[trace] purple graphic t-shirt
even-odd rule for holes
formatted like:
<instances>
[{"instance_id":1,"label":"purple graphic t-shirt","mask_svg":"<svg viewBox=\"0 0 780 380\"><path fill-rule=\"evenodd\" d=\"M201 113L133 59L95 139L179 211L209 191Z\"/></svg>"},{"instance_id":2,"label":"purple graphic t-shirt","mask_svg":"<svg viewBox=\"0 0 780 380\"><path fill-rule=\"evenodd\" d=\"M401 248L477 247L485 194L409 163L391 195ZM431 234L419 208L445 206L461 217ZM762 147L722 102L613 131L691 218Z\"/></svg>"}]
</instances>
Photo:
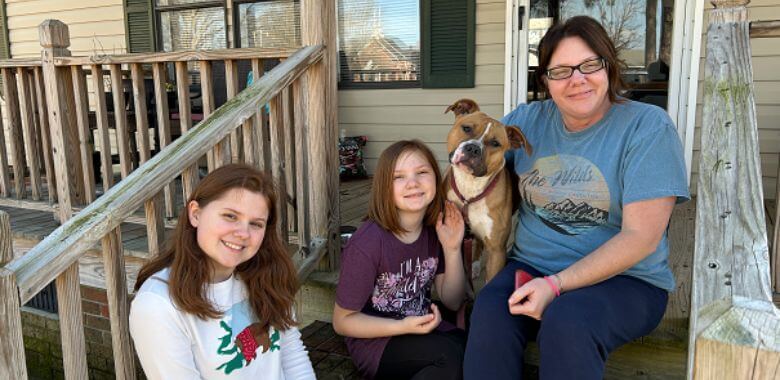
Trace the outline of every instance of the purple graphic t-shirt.
<instances>
[{"instance_id":1,"label":"purple graphic t-shirt","mask_svg":"<svg viewBox=\"0 0 780 380\"><path fill-rule=\"evenodd\" d=\"M341 260L341 269L336 295L336 302L340 307L350 310L358 310L369 315L396 319L430 313L431 293L434 277L444 271L443 253L434 228L424 227L418 239L409 245L404 243L372 221L367 221L361 225L344 248ZM361 375L369 379L374 377L389 337L370 339L351 338L347 337L345 341L351 356ZM442 323L438 329L452 329L451 325Z\"/></svg>"}]
</instances>

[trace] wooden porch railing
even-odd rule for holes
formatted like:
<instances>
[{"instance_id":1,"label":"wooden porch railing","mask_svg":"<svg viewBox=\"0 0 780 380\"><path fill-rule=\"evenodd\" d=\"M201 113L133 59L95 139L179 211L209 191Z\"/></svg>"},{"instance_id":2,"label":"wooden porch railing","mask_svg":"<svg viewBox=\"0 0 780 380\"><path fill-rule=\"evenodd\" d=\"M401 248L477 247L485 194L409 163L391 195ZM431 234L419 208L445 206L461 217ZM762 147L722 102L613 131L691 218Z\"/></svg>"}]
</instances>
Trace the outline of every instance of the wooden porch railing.
<instances>
[{"instance_id":1,"label":"wooden porch railing","mask_svg":"<svg viewBox=\"0 0 780 380\"><path fill-rule=\"evenodd\" d=\"M150 255L158 252L162 243L164 215L173 216L176 178L181 177L182 196L187 199L199 179L200 163L205 154L208 170L229 162L244 162L272 172L281 194L286 194L289 207L281 207L281 232L286 239L291 231L297 236L292 254L300 278L311 272L328 248L328 217L313 217L319 210L332 208L327 197L311 194L319 189L316 179L333 173L311 173L335 155L335 145L327 148L328 130L314 133L312 120L325 120L324 109L310 99L327 97L327 82L307 71L320 67L327 51L323 45L306 46L297 51L246 49L223 51L125 55L81 58L69 56L67 27L59 21L48 20L39 27L43 49L41 61L7 62L1 64L11 127L21 126L22 133L12 134L12 139L49 135L43 129L50 125L53 172L47 171L49 194L56 189L57 208L53 207L63 224L26 254L0 269L0 378L26 379L26 372L19 306L56 279L65 378L88 378L79 287L78 258L100 241L102 245L116 375L120 379L135 379L135 369L129 336L126 274L119 226L139 208L144 207ZM33 171L42 165L33 158L49 151L30 142L25 153L12 151L14 193L20 202L27 194L23 168L27 168L33 189ZM143 75L145 63L151 65L161 152L151 157ZM171 142L169 113L165 88L165 65L174 62L182 136ZM110 76L121 180L114 184L108 128L109 124L103 84L105 70ZM187 62L198 62L203 96L204 121L192 127ZM262 73L262 58L282 58L282 63L255 80L254 84L239 92L235 59L250 59L254 73ZM122 85L123 65L129 67L136 115L137 148L131 148ZM228 102L215 110L211 69L212 60L225 60ZM90 68L99 151L92 147L85 66ZM93 152L99 153L103 191L98 197L91 161ZM37 102L37 108L27 101L33 93L48 100ZM16 99L25 106L15 117L12 104ZM3 180L4 197L10 194L10 181ZM263 110L265 103L271 105L268 115ZM6 164L0 163L6 179ZM33 200L40 191L31 190ZM31 117L40 114L37 124ZM139 163L132 162L137 152ZM14 82L20 90L15 95Z\"/></svg>"},{"instance_id":2,"label":"wooden porch railing","mask_svg":"<svg viewBox=\"0 0 780 380\"><path fill-rule=\"evenodd\" d=\"M780 375L780 313L772 301L770 259L764 209L750 47L750 36L778 36L780 25L777 21L751 25L747 20L747 0L712 0L715 7L710 13L706 45L706 62L704 75L703 114L692 291L688 376L701 379L777 379ZM778 247L775 242L774 263L777 271Z\"/></svg>"}]
</instances>

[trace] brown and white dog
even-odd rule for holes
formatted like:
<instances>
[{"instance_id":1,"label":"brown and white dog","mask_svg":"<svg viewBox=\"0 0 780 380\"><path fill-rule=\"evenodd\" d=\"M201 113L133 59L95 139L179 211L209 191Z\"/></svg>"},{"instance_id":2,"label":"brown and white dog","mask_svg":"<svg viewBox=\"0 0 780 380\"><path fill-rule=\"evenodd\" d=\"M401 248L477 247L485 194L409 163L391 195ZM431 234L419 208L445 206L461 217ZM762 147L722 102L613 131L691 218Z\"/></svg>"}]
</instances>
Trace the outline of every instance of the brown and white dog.
<instances>
[{"instance_id":1,"label":"brown and white dog","mask_svg":"<svg viewBox=\"0 0 780 380\"><path fill-rule=\"evenodd\" d=\"M468 225L480 244L475 244L472 272L472 279L480 275L480 257L484 257L485 281L489 281L504 267L506 260L506 244L512 229L511 222L513 209L512 204L512 185L509 173L510 168L506 167L504 154L507 150L523 147L530 156L532 149L525 137L518 127L505 125L480 111L476 102L470 99L460 99L446 109L445 113L453 111L456 117L454 124L448 135L447 146L451 166L444 179L447 197L460 208Z\"/></svg>"}]
</instances>

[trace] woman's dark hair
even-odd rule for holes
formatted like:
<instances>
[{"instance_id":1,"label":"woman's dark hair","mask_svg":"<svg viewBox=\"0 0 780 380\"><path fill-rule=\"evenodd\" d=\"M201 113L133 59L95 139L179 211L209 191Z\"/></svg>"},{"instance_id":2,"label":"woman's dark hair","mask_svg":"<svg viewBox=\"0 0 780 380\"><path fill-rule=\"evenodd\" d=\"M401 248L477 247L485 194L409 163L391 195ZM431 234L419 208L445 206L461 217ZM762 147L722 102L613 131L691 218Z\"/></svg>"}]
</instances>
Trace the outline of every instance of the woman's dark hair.
<instances>
[{"instance_id":1,"label":"woman's dark hair","mask_svg":"<svg viewBox=\"0 0 780 380\"><path fill-rule=\"evenodd\" d=\"M439 214L442 210L444 199L441 173L434 155L424 143L418 140L402 140L391 145L380 154L373 179L367 219L372 220L384 229L393 233L401 233L406 232L400 224L397 208L394 199L394 190L393 183L395 167L398 160L404 153L419 152L431 167L435 175L436 187L436 192L431 204L427 207L423 222L427 226L435 226Z\"/></svg>"},{"instance_id":2,"label":"woman's dark hair","mask_svg":"<svg viewBox=\"0 0 780 380\"><path fill-rule=\"evenodd\" d=\"M621 102L618 98L626 88L621 76L621 70L625 67L625 63L619 59L613 42L603 27L593 18L586 16L575 16L552 26L541 40L539 47L539 67L536 73L536 80L541 89L547 92L547 87L544 79L552 56L561 41L569 37L579 37L600 57L604 59L609 83L607 92L610 102L615 103Z\"/></svg>"},{"instance_id":3,"label":"woman's dark hair","mask_svg":"<svg viewBox=\"0 0 780 380\"><path fill-rule=\"evenodd\" d=\"M247 290L247 300L261 326L272 326L279 330L285 330L295 325L293 314L294 297L298 287L297 274L278 229L277 196L273 180L268 176L247 165L232 164L218 168L201 180L186 204L196 201L201 208L234 189L243 189L260 194L266 199L269 213L264 237L257 253L250 259L236 267L235 272L238 278L245 283ZM221 317L221 313L207 298L206 291L212 276L212 269L208 257L197 243L197 229L191 225L186 207L180 213L176 229L166 248L142 267L138 275L135 287L136 292L145 281L162 269L170 267L168 286L171 298L179 309L203 319Z\"/></svg>"}]
</instances>

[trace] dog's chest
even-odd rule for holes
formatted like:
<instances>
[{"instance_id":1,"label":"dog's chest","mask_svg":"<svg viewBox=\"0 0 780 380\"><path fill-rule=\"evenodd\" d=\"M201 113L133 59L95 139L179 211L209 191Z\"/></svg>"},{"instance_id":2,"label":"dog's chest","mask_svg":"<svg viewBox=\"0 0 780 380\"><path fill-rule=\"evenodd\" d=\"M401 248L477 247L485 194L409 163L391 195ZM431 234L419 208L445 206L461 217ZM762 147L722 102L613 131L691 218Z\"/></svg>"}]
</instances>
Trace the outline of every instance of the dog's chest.
<instances>
[{"instance_id":1,"label":"dog's chest","mask_svg":"<svg viewBox=\"0 0 780 380\"><path fill-rule=\"evenodd\" d=\"M469 204L467 213L468 217L466 221L474 235L483 240L491 235L493 228L494 221L490 215L486 200L483 199L476 202ZM463 208L463 202L458 197L454 190L450 189L447 194L447 198L455 203L459 208Z\"/></svg>"}]
</instances>

